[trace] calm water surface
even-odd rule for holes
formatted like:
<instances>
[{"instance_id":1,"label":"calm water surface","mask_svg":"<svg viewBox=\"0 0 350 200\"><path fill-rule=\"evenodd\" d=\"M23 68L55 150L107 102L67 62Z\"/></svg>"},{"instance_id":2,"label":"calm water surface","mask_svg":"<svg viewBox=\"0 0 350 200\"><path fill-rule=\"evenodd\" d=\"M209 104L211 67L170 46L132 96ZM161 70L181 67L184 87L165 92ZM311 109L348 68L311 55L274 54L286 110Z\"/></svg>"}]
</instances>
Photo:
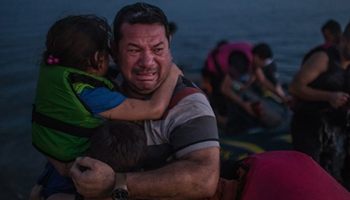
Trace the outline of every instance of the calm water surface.
<instances>
[{"instance_id":1,"label":"calm water surface","mask_svg":"<svg viewBox=\"0 0 350 200\"><path fill-rule=\"evenodd\" d=\"M183 66L188 75L198 75L208 51L221 39L227 39L233 41L267 42L272 46L283 82L288 82L297 70L302 55L310 48L322 42L320 27L327 19L332 18L337 20L344 26L350 18L350 0L344 0L253 0L179 0L173 1L155 0L147 2L160 6L167 14L170 21L176 22L179 28L172 42L173 56L177 63ZM117 10L124 5L135 1L106 0L102 1L98 0L1 0L0 5L0 90L0 107L2 114L0 118L0 141L3 145L0 149L0 167L11 175L10 165L27 165L25 157L28 152L34 151L30 145L30 112L34 94L39 62L48 28L58 19L69 14L95 14L106 17L111 23ZM14 156L10 153L18 151ZM13 182L14 187L19 184ZM30 152L28 156L34 156ZM2 174L0 178L4 179Z\"/></svg>"},{"instance_id":2,"label":"calm water surface","mask_svg":"<svg viewBox=\"0 0 350 200\"><path fill-rule=\"evenodd\" d=\"M253 42L266 41L272 46L277 60L282 80L288 82L297 69L301 57L307 49L321 42L320 26L329 18L334 18L344 25L349 19L350 2L346 0L305 0L301 1L273 0L256 1L250 0L228 0L214 1L210 0L192 1L185 0L169 1L148 1L164 9L168 16L170 21L175 21L179 28L172 42L172 49L175 60L184 67L187 73L198 74L207 53L219 39L227 39L233 41L243 40ZM111 24L117 9L126 4L134 1L107 0L103 1L91 0L38 0L34 1L24 0L2 0L0 4L0 22L1 26L0 37L0 66L1 110L3 114L0 118L0 133L15 129L20 132L26 129L29 125L29 115L36 81L37 67L43 47L46 32L51 24L59 18L69 14L80 14L93 13L107 18ZM18 126L22 126L21 130L17 130Z\"/></svg>"}]
</instances>

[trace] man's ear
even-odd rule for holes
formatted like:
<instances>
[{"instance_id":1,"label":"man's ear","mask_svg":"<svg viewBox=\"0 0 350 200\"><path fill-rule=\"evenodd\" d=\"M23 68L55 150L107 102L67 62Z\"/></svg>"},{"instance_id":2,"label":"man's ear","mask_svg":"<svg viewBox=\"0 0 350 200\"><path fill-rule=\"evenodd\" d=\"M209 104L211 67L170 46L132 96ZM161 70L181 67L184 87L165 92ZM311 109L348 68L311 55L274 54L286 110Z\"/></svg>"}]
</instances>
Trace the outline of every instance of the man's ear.
<instances>
[{"instance_id":1,"label":"man's ear","mask_svg":"<svg viewBox=\"0 0 350 200\"><path fill-rule=\"evenodd\" d=\"M172 35L169 35L169 47L170 49L170 45L172 41L172 37L173 39Z\"/></svg>"}]
</instances>

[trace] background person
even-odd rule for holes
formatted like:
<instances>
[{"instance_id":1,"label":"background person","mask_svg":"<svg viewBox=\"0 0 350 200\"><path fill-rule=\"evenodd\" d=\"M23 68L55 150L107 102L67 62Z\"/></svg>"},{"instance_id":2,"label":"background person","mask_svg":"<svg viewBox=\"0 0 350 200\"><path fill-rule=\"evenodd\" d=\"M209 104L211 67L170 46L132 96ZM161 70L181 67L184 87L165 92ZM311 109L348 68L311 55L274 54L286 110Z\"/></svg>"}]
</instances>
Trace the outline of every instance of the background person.
<instances>
[{"instance_id":1,"label":"background person","mask_svg":"<svg viewBox=\"0 0 350 200\"><path fill-rule=\"evenodd\" d=\"M217 74L219 78L213 87L212 95L214 107L217 105L225 111L227 119L224 123L225 133L230 134L245 133L260 127L269 128L275 127L280 123L279 114L263 102L263 97L251 89L252 82L265 80L264 74L261 74L262 78L256 79L256 71L261 69L254 70L252 66L256 66L261 59L253 56L252 47L249 43L243 42L237 42L235 43L231 43L223 44L218 50L217 56L212 58L210 63L208 61L207 70ZM275 93L276 89L272 86L271 87ZM216 93L220 93L220 96L216 96ZM255 83L260 85L260 82Z\"/></svg>"},{"instance_id":2,"label":"background person","mask_svg":"<svg viewBox=\"0 0 350 200\"><path fill-rule=\"evenodd\" d=\"M291 123L291 129L294 148L309 155L315 160L332 175L349 189L349 176L350 166L348 162L350 149L349 146L348 108L350 87L349 77L350 55L350 24L348 24L343 32L340 43L337 47L332 48L314 53L305 62L295 76L290 86L290 92L296 99L296 103L294 107L294 113Z\"/></svg>"},{"instance_id":3,"label":"background person","mask_svg":"<svg viewBox=\"0 0 350 200\"><path fill-rule=\"evenodd\" d=\"M325 50L333 46L335 46L339 45L341 39L342 31L341 26L337 21L333 19L330 19L324 23L321 28L321 32L324 40L324 43L315 47L308 52L304 57L302 61L302 65L313 53L320 51Z\"/></svg>"},{"instance_id":4,"label":"background person","mask_svg":"<svg viewBox=\"0 0 350 200\"><path fill-rule=\"evenodd\" d=\"M235 69L233 70L234 76L240 77L241 75L247 75L246 77L250 77L246 74L242 74L238 71L242 69L242 73L247 69L251 67L251 61L252 57L251 52L251 47L249 43L243 42L230 42L223 40L218 42L217 47L209 53L202 71L202 75L204 86L206 92L209 97L211 105L212 105L217 116L218 122L219 124L223 124L225 126L229 114L228 109L229 111L228 104L229 100L222 90L222 86L225 79L228 74L231 67L230 58L232 54L241 53L248 58L249 64L241 69ZM238 62L242 61L237 58ZM234 66L237 68L239 66Z\"/></svg>"},{"instance_id":5,"label":"background person","mask_svg":"<svg viewBox=\"0 0 350 200\"><path fill-rule=\"evenodd\" d=\"M329 20L325 22L321 28L321 30L324 40L324 46L327 47L327 46L329 47L335 45L339 45L341 39L342 31L341 26L337 21L333 19L329 19Z\"/></svg>"},{"instance_id":6,"label":"background person","mask_svg":"<svg viewBox=\"0 0 350 200\"><path fill-rule=\"evenodd\" d=\"M278 79L277 65L273 57L273 53L271 48L268 44L264 43L259 43L254 46L252 50L253 56L253 69L257 80L252 87L259 89L262 96L270 96L277 101L282 102L288 102L288 99Z\"/></svg>"}]
</instances>

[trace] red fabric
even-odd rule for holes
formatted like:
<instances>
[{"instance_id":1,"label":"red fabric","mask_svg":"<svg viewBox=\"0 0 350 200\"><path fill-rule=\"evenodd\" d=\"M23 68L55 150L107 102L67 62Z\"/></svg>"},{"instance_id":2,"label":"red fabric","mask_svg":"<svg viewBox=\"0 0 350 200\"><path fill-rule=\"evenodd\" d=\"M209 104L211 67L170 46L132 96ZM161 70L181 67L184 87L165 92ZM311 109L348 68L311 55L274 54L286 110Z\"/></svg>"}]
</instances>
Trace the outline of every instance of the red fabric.
<instances>
[{"instance_id":1,"label":"red fabric","mask_svg":"<svg viewBox=\"0 0 350 200\"><path fill-rule=\"evenodd\" d=\"M250 156L243 162L249 166L249 170L245 179L246 182L241 195L241 200L350 200L350 193L333 178L314 161L307 155L294 151L272 151Z\"/></svg>"},{"instance_id":2,"label":"red fabric","mask_svg":"<svg viewBox=\"0 0 350 200\"><path fill-rule=\"evenodd\" d=\"M252 52L252 47L250 43L244 42L234 42L232 43L223 44L223 45L219 47L218 53L215 59L218 63L224 73L228 72L230 66L229 61L229 57L232 52L240 52L244 54L247 58L250 64L251 65L253 57ZM212 54L208 56L207 61L207 70L211 72L215 74L219 73L217 72L213 56L212 55Z\"/></svg>"}]
</instances>

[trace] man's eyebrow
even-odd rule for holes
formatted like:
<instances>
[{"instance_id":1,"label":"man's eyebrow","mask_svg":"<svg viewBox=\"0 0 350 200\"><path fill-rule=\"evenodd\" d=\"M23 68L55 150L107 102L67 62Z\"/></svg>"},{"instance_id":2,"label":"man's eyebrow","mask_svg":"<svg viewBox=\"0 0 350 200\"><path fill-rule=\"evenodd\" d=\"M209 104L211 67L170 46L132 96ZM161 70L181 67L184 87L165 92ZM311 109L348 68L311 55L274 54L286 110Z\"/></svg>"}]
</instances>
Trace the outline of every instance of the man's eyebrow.
<instances>
[{"instance_id":1,"label":"man's eyebrow","mask_svg":"<svg viewBox=\"0 0 350 200\"><path fill-rule=\"evenodd\" d=\"M128 43L127 46L129 47L142 48L138 45L133 43ZM152 46L154 48L164 45L164 42L162 41Z\"/></svg>"},{"instance_id":2,"label":"man's eyebrow","mask_svg":"<svg viewBox=\"0 0 350 200\"><path fill-rule=\"evenodd\" d=\"M164 43L163 41L162 41L154 45L152 46L154 47L158 47L165 44Z\"/></svg>"},{"instance_id":3,"label":"man's eyebrow","mask_svg":"<svg viewBox=\"0 0 350 200\"><path fill-rule=\"evenodd\" d=\"M130 43L126 45L129 47L134 47L139 48L141 47L136 44Z\"/></svg>"}]
</instances>

